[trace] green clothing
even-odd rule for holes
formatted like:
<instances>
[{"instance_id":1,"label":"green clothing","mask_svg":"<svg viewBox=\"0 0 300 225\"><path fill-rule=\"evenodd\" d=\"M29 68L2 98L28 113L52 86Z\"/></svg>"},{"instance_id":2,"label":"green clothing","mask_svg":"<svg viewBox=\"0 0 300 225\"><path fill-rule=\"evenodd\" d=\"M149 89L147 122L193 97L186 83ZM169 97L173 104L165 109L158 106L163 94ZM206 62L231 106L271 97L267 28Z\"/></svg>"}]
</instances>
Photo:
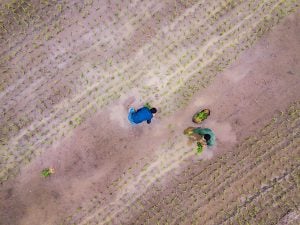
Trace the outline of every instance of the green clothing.
<instances>
[{"instance_id":1,"label":"green clothing","mask_svg":"<svg viewBox=\"0 0 300 225\"><path fill-rule=\"evenodd\" d=\"M214 133L211 129L207 128L195 128L193 131L193 132L198 134L202 136L206 135L204 134L209 134L211 136L210 140L207 141L207 145L209 146L213 146L215 144L215 140L216 138Z\"/></svg>"}]
</instances>

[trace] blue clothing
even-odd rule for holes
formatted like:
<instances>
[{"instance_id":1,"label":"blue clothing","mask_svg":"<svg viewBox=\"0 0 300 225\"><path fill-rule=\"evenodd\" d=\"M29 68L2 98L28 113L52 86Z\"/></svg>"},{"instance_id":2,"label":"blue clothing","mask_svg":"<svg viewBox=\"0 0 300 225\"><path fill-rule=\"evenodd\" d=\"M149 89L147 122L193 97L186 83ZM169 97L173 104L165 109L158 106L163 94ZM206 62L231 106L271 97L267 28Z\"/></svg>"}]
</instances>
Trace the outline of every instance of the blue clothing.
<instances>
[{"instance_id":1,"label":"blue clothing","mask_svg":"<svg viewBox=\"0 0 300 225\"><path fill-rule=\"evenodd\" d=\"M135 110L132 106L129 110L128 119L130 122L130 123L134 125L135 124L137 124L133 121L132 116L134 112L135 114Z\"/></svg>"},{"instance_id":2,"label":"blue clothing","mask_svg":"<svg viewBox=\"0 0 300 225\"><path fill-rule=\"evenodd\" d=\"M150 123L153 116L149 108L145 107L143 107L136 111L132 108L129 109L128 119L132 124L136 124L140 123L144 121L147 121L147 123Z\"/></svg>"}]
</instances>

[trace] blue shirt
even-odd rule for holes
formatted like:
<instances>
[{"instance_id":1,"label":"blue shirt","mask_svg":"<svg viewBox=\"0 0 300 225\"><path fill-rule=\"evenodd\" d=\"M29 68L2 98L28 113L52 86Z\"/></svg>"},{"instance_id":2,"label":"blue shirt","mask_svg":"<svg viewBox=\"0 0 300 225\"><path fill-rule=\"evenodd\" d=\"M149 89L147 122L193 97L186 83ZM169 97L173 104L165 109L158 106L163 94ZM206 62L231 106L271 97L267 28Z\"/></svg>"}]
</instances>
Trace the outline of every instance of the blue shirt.
<instances>
[{"instance_id":1,"label":"blue shirt","mask_svg":"<svg viewBox=\"0 0 300 225\"><path fill-rule=\"evenodd\" d=\"M153 116L149 108L145 107L144 107L142 108L141 108L135 112L132 112L130 116L131 116L131 120L135 123L140 123L144 121L148 121L151 122L151 120L153 117Z\"/></svg>"}]
</instances>

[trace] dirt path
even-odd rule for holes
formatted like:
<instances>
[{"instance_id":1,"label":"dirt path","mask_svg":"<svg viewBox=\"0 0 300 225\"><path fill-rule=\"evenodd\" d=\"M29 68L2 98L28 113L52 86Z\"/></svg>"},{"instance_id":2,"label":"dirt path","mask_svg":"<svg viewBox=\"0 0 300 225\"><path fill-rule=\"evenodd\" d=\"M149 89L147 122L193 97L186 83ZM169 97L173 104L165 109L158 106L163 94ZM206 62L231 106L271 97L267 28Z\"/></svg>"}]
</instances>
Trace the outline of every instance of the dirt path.
<instances>
[{"instance_id":1,"label":"dirt path","mask_svg":"<svg viewBox=\"0 0 300 225\"><path fill-rule=\"evenodd\" d=\"M180 134L186 126L192 125L189 118L198 108L207 107L212 110L212 115L204 125L213 129L217 136L217 146L209 152L204 153L200 158L209 159L218 152L222 154L229 151L237 144L266 124L277 113L284 110L295 101L300 100L300 94L299 90L300 82L299 76L300 46L299 38L300 34L300 16L299 12L288 17L272 31L264 37L251 49L244 52L232 66L218 76L205 90L198 92L186 108L174 114L168 119L155 118L150 126L144 124L133 128L126 122L126 110L130 104L137 106L141 104L140 99L136 99L136 90L124 96L118 101L94 115L74 131L71 135L47 150L29 165L22 169L21 174L15 179L9 181L1 187L0 198L1 224L29 224L59 224L60 221L80 223L97 221L102 224L117 215L123 215L115 218L116 224L126 220L129 224L126 212L126 205L130 206L130 202L141 196L151 195L152 189L147 189L159 178L163 177L170 170L180 174L180 165L185 159L194 160L199 159L186 144L186 139ZM53 166L56 170L56 174L48 180L41 179L39 172L43 167ZM67 215L72 215L68 220Z\"/></svg>"}]
</instances>

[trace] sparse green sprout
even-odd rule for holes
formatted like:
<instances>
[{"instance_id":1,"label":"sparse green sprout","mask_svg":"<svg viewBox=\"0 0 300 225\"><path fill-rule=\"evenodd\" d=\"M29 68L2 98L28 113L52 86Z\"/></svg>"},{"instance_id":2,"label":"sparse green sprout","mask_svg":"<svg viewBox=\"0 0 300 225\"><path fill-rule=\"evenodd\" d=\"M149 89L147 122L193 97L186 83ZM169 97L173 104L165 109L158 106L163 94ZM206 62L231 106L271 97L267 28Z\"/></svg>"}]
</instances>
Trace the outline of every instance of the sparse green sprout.
<instances>
[{"instance_id":1,"label":"sparse green sprout","mask_svg":"<svg viewBox=\"0 0 300 225\"><path fill-rule=\"evenodd\" d=\"M146 107L150 109L152 108L150 104L148 102L146 103L145 103L144 107Z\"/></svg>"},{"instance_id":2,"label":"sparse green sprout","mask_svg":"<svg viewBox=\"0 0 300 225\"><path fill-rule=\"evenodd\" d=\"M54 168L46 168L41 171L41 175L46 178L47 177L48 177L55 173L55 172Z\"/></svg>"},{"instance_id":3,"label":"sparse green sprout","mask_svg":"<svg viewBox=\"0 0 300 225\"><path fill-rule=\"evenodd\" d=\"M62 5L60 4L58 4L57 7L58 12L62 12Z\"/></svg>"},{"instance_id":4,"label":"sparse green sprout","mask_svg":"<svg viewBox=\"0 0 300 225\"><path fill-rule=\"evenodd\" d=\"M81 124L83 122L83 118L79 116L80 117L75 118L75 120L74 121L77 126Z\"/></svg>"}]
</instances>

